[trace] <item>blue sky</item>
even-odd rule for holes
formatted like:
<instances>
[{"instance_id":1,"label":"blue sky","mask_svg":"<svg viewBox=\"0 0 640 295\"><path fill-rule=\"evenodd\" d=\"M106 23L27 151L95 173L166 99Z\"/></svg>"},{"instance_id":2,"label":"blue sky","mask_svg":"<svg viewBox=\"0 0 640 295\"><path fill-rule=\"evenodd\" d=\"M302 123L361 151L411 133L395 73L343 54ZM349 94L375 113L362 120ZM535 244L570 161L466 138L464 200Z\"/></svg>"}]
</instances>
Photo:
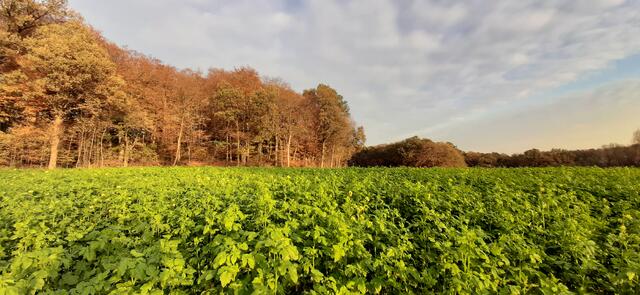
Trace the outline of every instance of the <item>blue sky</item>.
<instances>
[{"instance_id":1,"label":"blue sky","mask_svg":"<svg viewBox=\"0 0 640 295\"><path fill-rule=\"evenodd\" d=\"M365 126L369 144L378 144L415 135L453 142L464 150L518 152L534 147L542 149L595 147L613 142L628 144L633 130L640 127L640 21L640 1L630 0L541 1L525 0L518 1L364 0L238 0L234 1L200 0L70 0L70 5L82 14L88 22L114 42L152 56L177 67L200 69L252 66L265 76L282 78L298 91L323 83L333 86L347 99L357 122Z\"/></svg>"}]
</instances>

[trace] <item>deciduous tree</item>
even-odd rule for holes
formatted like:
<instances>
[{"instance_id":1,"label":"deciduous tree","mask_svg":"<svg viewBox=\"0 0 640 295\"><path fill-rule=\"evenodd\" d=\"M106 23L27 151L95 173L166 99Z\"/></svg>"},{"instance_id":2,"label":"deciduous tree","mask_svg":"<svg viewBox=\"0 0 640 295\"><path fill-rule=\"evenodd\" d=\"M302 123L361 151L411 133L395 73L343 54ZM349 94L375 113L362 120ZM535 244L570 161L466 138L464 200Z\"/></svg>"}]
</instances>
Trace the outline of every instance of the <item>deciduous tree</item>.
<instances>
[{"instance_id":1,"label":"deciduous tree","mask_svg":"<svg viewBox=\"0 0 640 295\"><path fill-rule=\"evenodd\" d=\"M70 122L79 116L90 115L104 108L109 99L117 98L122 82L115 74L115 66L105 51L96 41L92 32L79 22L73 21L68 23L47 25L37 29L32 36L25 40L26 53L19 61L22 70L28 78L28 89L23 95L24 103L32 112L39 119L49 122L50 148L49 168L55 168L57 164L58 149L65 122Z\"/></svg>"},{"instance_id":2,"label":"deciduous tree","mask_svg":"<svg viewBox=\"0 0 640 295\"><path fill-rule=\"evenodd\" d=\"M303 94L315 104L316 122L315 127L318 143L321 148L320 167L324 167L327 151L331 152L329 165L333 166L336 155L344 150L352 147L353 140L353 125L350 118L348 105L341 95L338 94L336 90L327 85L321 84L314 89L306 90Z\"/></svg>"}]
</instances>

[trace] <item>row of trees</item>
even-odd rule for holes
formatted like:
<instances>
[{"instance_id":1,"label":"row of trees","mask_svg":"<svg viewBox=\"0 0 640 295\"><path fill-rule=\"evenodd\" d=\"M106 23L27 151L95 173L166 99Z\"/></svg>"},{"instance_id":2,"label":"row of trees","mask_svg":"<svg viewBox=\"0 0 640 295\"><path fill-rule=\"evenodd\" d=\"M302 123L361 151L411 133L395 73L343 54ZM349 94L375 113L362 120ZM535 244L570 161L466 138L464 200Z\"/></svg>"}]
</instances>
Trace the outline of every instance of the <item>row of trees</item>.
<instances>
[{"instance_id":1,"label":"row of trees","mask_svg":"<svg viewBox=\"0 0 640 295\"><path fill-rule=\"evenodd\" d=\"M610 167L622 167L626 166L635 167L640 167L640 128L633 133L632 144L628 146L616 144L610 144L597 149L573 150L553 149L549 151L542 151L535 149L528 150L523 153L510 155L498 153L489 153L465 152L464 157L467 165L473 167L542 167L557 166L587 166Z\"/></svg>"},{"instance_id":2,"label":"row of trees","mask_svg":"<svg viewBox=\"0 0 640 295\"><path fill-rule=\"evenodd\" d=\"M5 165L17 166L80 167L200 163L247 165L306 166L335 167L344 165L351 155L365 145L364 128L355 126L344 98L328 85L321 85L298 94L281 80L261 78L251 67L229 71L213 69L205 73L176 69L144 55L123 49L108 41L88 26L69 8L65 0L0 0L0 162Z\"/></svg>"},{"instance_id":3,"label":"row of trees","mask_svg":"<svg viewBox=\"0 0 640 295\"><path fill-rule=\"evenodd\" d=\"M621 146L617 145L609 146L598 149L576 150L564 150L556 149L549 151L540 151L536 149L529 150L523 153L510 155L495 153L488 153L466 152L464 156L467 165L473 167L531 167L576 166L620 167L629 166L640 167L640 144L636 144L629 146Z\"/></svg>"},{"instance_id":4,"label":"row of trees","mask_svg":"<svg viewBox=\"0 0 640 295\"><path fill-rule=\"evenodd\" d=\"M550 151L541 151L534 148L523 153L510 155L499 153L462 152L450 143L441 143L416 137L412 137L396 143L367 147L354 154L348 165L365 167L376 166L382 166L393 167L397 166L418 167L537 167L572 166L625 167L623 166L640 167L640 129L633 134L633 144L628 146L613 144L607 145L598 149L576 150L568 150L554 149Z\"/></svg>"}]
</instances>

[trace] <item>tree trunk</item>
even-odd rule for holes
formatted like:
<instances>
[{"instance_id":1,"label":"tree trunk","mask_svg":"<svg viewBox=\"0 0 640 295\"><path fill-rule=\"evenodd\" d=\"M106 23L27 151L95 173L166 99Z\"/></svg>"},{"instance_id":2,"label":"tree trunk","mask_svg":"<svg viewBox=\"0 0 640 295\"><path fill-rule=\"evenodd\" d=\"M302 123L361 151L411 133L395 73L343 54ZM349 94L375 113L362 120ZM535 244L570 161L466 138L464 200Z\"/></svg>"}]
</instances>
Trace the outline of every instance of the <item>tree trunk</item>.
<instances>
[{"instance_id":1,"label":"tree trunk","mask_svg":"<svg viewBox=\"0 0 640 295\"><path fill-rule=\"evenodd\" d=\"M293 161L296 161L298 152L298 147L297 145L294 149L293 154L292 152L292 157Z\"/></svg>"},{"instance_id":2,"label":"tree trunk","mask_svg":"<svg viewBox=\"0 0 640 295\"><path fill-rule=\"evenodd\" d=\"M188 159L188 163L191 163L192 159L191 161L191 143L190 145L191 140L187 140L186 145L187 143L187 149Z\"/></svg>"},{"instance_id":3,"label":"tree trunk","mask_svg":"<svg viewBox=\"0 0 640 295\"><path fill-rule=\"evenodd\" d=\"M104 165L104 160L103 147L103 143L106 130L107 129L103 129L100 141L99 150L100 148L100 167L103 167Z\"/></svg>"},{"instance_id":4,"label":"tree trunk","mask_svg":"<svg viewBox=\"0 0 640 295\"><path fill-rule=\"evenodd\" d=\"M335 152L335 146L332 146L331 150L330 167L333 168L335 167L334 159L336 158L334 158Z\"/></svg>"},{"instance_id":5,"label":"tree trunk","mask_svg":"<svg viewBox=\"0 0 640 295\"><path fill-rule=\"evenodd\" d=\"M278 143L279 141L277 136L276 135L275 140L274 154L275 156L275 166L279 166L279 148Z\"/></svg>"},{"instance_id":6,"label":"tree trunk","mask_svg":"<svg viewBox=\"0 0 640 295\"><path fill-rule=\"evenodd\" d=\"M86 157L85 163L88 163L88 167L92 167L93 163L92 162L92 158L94 146L95 136L96 132L96 128L91 128L93 129L92 132L91 139L88 152L87 151L88 155Z\"/></svg>"},{"instance_id":7,"label":"tree trunk","mask_svg":"<svg viewBox=\"0 0 640 295\"><path fill-rule=\"evenodd\" d=\"M129 139L127 134L125 132L125 144L123 152L123 167L128 167L129 151Z\"/></svg>"},{"instance_id":8,"label":"tree trunk","mask_svg":"<svg viewBox=\"0 0 640 295\"><path fill-rule=\"evenodd\" d=\"M247 165L247 164L249 160L251 149L250 144L249 142L245 142L243 152L243 162L242 160L243 165Z\"/></svg>"},{"instance_id":9,"label":"tree trunk","mask_svg":"<svg viewBox=\"0 0 640 295\"><path fill-rule=\"evenodd\" d=\"M119 148L118 155L118 162L124 162L124 156L125 150L122 145L122 137L119 133L117 139L118 140L118 144L117 144Z\"/></svg>"},{"instance_id":10,"label":"tree trunk","mask_svg":"<svg viewBox=\"0 0 640 295\"><path fill-rule=\"evenodd\" d=\"M51 139L50 140L50 157L49 162L48 169L55 169L57 165L58 151L60 140L60 136L62 132L62 125L63 121L62 116L56 115L53 121L50 132Z\"/></svg>"},{"instance_id":11,"label":"tree trunk","mask_svg":"<svg viewBox=\"0 0 640 295\"><path fill-rule=\"evenodd\" d=\"M127 167L128 165L129 160L130 162L132 152L136 145L138 141L138 138L136 137L134 137L133 143L129 144L127 151Z\"/></svg>"},{"instance_id":12,"label":"tree trunk","mask_svg":"<svg viewBox=\"0 0 640 295\"><path fill-rule=\"evenodd\" d=\"M80 137L78 139L78 146L77 157L76 168L80 167L80 166L82 162L82 152L84 148L84 129L82 129Z\"/></svg>"},{"instance_id":13,"label":"tree trunk","mask_svg":"<svg viewBox=\"0 0 640 295\"><path fill-rule=\"evenodd\" d=\"M236 158L237 166L240 166L240 158L241 154L240 147L240 135L239 124L236 120Z\"/></svg>"},{"instance_id":14,"label":"tree trunk","mask_svg":"<svg viewBox=\"0 0 640 295\"><path fill-rule=\"evenodd\" d=\"M66 154L69 155L71 155L72 146L72 142L71 138L68 142L66 150ZM46 156L45 154L42 158L43 161L41 162L45 162L44 161L46 157ZM42 166L42 163L39 165Z\"/></svg>"},{"instance_id":15,"label":"tree trunk","mask_svg":"<svg viewBox=\"0 0 640 295\"><path fill-rule=\"evenodd\" d=\"M227 132L226 139L226 158L227 166L231 161L231 148L229 139L229 135Z\"/></svg>"},{"instance_id":16,"label":"tree trunk","mask_svg":"<svg viewBox=\"0 0 640 295\"><path fill-rule=\"evenodd\" d=\"M292 137L292 133L290 132L289 131L288 140L287 138L286 155L287 167L290 167L291 153L290 153Z\"/></svg>"},{"instance_id":17,"label":"tree trunk","mask_svg":"<svg viewBox=\"0 0 640 295\"><path fill-rule=\"evenodd\" d=\"M184 117L181 117L179 133L178 135L176 152L173 164L174 167L180 160L181 156L181 144L183 132L184 122Z\"/></svg>"},{"instance_id":18,"label":"tree trunk","mask_svg":"<svg viewBox=\"0 0 640 295\"><path fill-rule=\"evenodd\" d=\"M321 159L321 168L324 168L324 164L325 152L326 144L323 140L322 146Z\"/></svg>"}]
</instances>

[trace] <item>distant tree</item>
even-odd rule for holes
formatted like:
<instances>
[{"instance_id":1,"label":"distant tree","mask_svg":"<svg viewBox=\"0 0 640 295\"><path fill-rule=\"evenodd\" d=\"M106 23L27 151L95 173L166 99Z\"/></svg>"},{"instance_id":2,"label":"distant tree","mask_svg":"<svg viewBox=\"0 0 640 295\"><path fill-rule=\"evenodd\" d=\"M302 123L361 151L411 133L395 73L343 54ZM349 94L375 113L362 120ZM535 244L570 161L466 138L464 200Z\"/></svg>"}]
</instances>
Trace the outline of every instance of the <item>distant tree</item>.
<instances>
[{"instance_id":1,"label":"distant tree","mask_svg":"<svg viewBox=\"0 0 640 295\"><path fill-rule=\"evenodd\" d=\"M469 152L465 152L464 155L467 166L474 167L500 167L501 165L500 160L509 156L505 155L496 153L487 153Z\"/></svg>"},{"instance_id":2,"label":"distant tree","mask_svg":"<svg viewBox=\"0 0 640 295\"><path fill-rule=\"evenodd\" d=\"M315 104L317 113L316 118L316 131L318 142L321 148L320 167L324 167L326 162L326 155L328 150L330 153L330 158L329 165L333 167L336 163L336 157L343 153L347 149L352 148L353 127L350 117L348 105L341 95L338 94L336 90L327 85L321 84L314 89L305 90L303 94Z\"/></svg>"},{"instance_id":3,"label":"distant tree","mask_svg":"<svg viewBox=\"0 0 640 295\"><path fill-rule=\"evenodd\" d=\"M640 144L640 129L639 129L634 132L632 140L632 144Z\"/></svg>"},{"instance_id":4,"label":"distant tree","mask_svg":"<svg viewBox=\"0 0 640 295\"><path fill-rule=\"evenodd\" d=\"M633 166L640 166L640 144L625 146L617 144L609 144L597 149L575 150L568 150L554 149L550 151L540 151L536 149L532 149L520 154L509 155L494 153L489 154L472 152L467 152L464 154L467 165L473 167L538 167L561 166L587 166L610 167ZM489 164L484 159L495 159L494 164Z\"/></svg>"},{"instance_id":5,"label":"distant tree","mask_svg":"<svg viewBox=\"0 0 640 295\"><path fill-rule=\"evenodd\" d=\"M619 147L623 147L624 145L617 143L610 143L608 144L602 145L601 148L604 149L610 149Z\"/></svg>"},{"instance_id":6,"label":"distant tree","mask_svg":"<svg viewBox=\"0 0 640 295\"><path fill-rule=\"evenodd\" d=\"M354 136L354 147L356 148L356 152L361 150L365 147L366 141L366 136L363 125L356 128Z\"/></svg>"},{"instance_id":7,"label":"distant tree","mask_svg":"<svg viewBox=\"0 0 640 295\"><path fill-rule=\"evenodd\" d=\"M453 145L449 143L438 142L434 142L428 139L423 139L416 137L412 137L402 141L390 144L365 148L361 151L354 154L350 160L348 165L355 166L383 166L392 167L397 166L420 167L466 167L465 158L463 154Z\"/></svg>"},{"instance_id":8,"label":"distant tree","mask_svg":"<svg viewBox=\"0 0 640 295\"><path fill-rule=\"evenodd\" d=\"M71 121L80 116L97 112L104 109L108 100L116 97L122 82L115 74L115 66L105 51L97 42L93 33L81 23L73 21L61 24L51 24L37 29L32 36L25 40L25 46L28 52L19 60L20 65L28 79L27 88L23 94L24 104L36 117L49 122L50 148L49 168L55 168L57 164L58 148L65 121Z\"/></svg>"}]
</instances>

